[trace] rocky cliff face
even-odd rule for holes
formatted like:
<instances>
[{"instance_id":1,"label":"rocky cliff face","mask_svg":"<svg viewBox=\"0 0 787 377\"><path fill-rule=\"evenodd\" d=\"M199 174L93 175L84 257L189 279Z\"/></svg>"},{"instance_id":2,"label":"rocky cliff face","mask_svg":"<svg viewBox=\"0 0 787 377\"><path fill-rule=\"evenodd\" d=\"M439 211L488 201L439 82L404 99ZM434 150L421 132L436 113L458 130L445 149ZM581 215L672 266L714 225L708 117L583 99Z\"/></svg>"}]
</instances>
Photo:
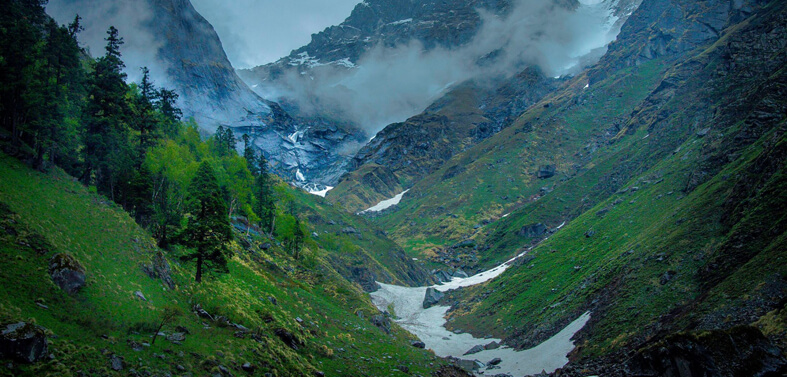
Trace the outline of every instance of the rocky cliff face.
<instances>
[{"instance_id":1,"label":"rocky cliff face","mask_svg":"<svg viewBox=\"0 0 787 377\"><path fill-rule=\"evenodd\" d=\"M94 55L103 53L105 32L110 25L118 28L125 43L121 49L130 79L135 80L139 74L139 67L148 65L156 84L175 89L180 96L180 104L186 117L194 117L205 130L211 132L219 125L232 126L266 125L278 122L269 104L251 91L235 73L212 26L196 11L188 0L149 0L138 2L119 0L96 2L84 0L52 0L46 10L61 23L71 22L75 14L81 15L86 29L79 38Z\"/></svg>"},{"instance_id":2,"label":"rocky cliff face","mask_svg":"<svg viewBox=\"0 0 787 377\"><path fill-rule=\"evenodd\" d=\"M196 11L188 0L148 0L152 15L151 21L146 24L149 32L157 36L163 44L158 48L157 57L168 64L166 74L169 82L181 96L181 105L186 116L193 116L202 127L212 132L219 125L238 127L243 126L265 126L278 127L277 132L287 132L290 127L286 124L281 124L277 113L271 110L270 104L252 92L236 74L213 27ZM136 31L127 31L127 38L133 38L130 34Z\"/></svg>"},{"instance_id":3,"label":"rocky cliff face","mask_svg":"<svg viewBox=\"0 0 787 377\"><path fill-rule=\"evenodd\" d=\"M545 95L558 87L560 80L545 77L538 68L530 67L512 78L503 81L492 87L472 81L457 86L423 112L403 122L390 125L383 130L354 156L349 167L352 173L344 176L334 190L328 193L328 198L342 204L351 211L359 211L401 192L403 187L408 187L427 175L439 169L456 154L495 134L510 124L518 115ZM460 167L445 173L447 179L459 173Z\"/></svg>"},{"instance_id":4,"label":"rocky cliff face","mask_svg":"<svg viewBox=\"0 0 787 377\"><path fill-rule=\"evenodd\" d=\"M369 0L359 4L344 22L313 35L309 44L293 51L290 55L274 63L239 72L241 76L250 83L257 84L268 81L276 81L290 71L310 73L308 71L324 69L328 66L349 69L355 68L361 57L371 49L380 45L390 47L409 43L413 40L419 40L427 50L439 46L449 48L458 46L468 42L474 36L481 24L481 19L477 9L482 9L497 14L503 14L511 7L510 0L479 0L465 1L457 0L441 1L435 0L423 1L407 0L403 1Z\"/></svg>"},{"instance_id":5,"label":"rocky cliff face","mask_svg":"<svg viewBox=\"0 0 787 377\"><path fill-rule=\"evenodd\" d=\"M188 0L147 0L143 2L120 0L105 1L98 4L85 0L53 0L46 9L61 22L69 22L77 12L83 17L86 30L81 37L94 54L103 50L105 31L109 25L117 25L126 43L122 50L130 78L134 79L140 65L149 66L156 84L173 89L180 95L179 103L186 118L193 117L206 133L213 133L218 126L231 127L239 139L241 134L249 134L257 147L266 155L274 171L286 179L297 183L300 174L310 176L312 171L320 171L328 184L345 170L340 170L349 154L358 148L353 146L365 138L349 132L336 123L328 123L317 117L306 119L290 116L288 112L296 109L265 100L255 93L239 78L227 57L218 36L211 25L196 11Z\"/></svg>"}]
</instances>

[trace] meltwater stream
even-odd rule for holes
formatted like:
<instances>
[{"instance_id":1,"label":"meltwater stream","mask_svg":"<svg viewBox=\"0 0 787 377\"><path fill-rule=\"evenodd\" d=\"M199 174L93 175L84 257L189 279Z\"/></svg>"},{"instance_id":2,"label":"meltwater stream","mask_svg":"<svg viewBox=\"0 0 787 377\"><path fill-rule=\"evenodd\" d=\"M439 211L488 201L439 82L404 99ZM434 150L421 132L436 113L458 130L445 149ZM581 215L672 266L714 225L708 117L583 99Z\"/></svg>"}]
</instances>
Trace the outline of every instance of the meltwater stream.
<instances>
[{"instance_id":1,"label":"meltwater stream","mask_svg":"<svg viewBox=\"0 0 787 377\"><path fill-rule=\"evenodd\" d=\"M446 322L445 315L449 307L445 306L434 306L424 310L422 305L427 287L404 287L380 283L380 289L370 294L374 303L380 310L386 310L392 304L397 318L396 322L422 340L428 349L432 349L436 355L443 357L453 356L461 359L476 360L486 363L495 358L499 358L503 361L498 365L499 369L487 370L482 368L486 375L507 374L518 376L536 374L543 371L551 372L565 365L568 361L567 355L575 348L571 339L576 332L583 328L590 318L590 313L585 313L553 337L531 349L520 351L505 347L483 351L465 356L464 353L477 345L485 345L493 341L500 342L500 339L486 338L475 338L469 334L455 334L444 327ZM451 282L431 287L443 292L486 282L503 273L523 253L499 266L467 278L454 278Z\"/></svg>"}]
</instances>

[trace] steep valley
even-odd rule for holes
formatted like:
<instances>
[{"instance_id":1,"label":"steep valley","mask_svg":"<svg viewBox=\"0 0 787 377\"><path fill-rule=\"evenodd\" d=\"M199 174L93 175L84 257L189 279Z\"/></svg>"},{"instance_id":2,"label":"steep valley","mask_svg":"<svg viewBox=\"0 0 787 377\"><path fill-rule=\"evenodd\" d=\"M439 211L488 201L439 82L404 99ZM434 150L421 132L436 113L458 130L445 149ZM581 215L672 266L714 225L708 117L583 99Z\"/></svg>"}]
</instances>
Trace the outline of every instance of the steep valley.
<instances>
[{"instance_id":1,"label":"steep valley","mask_svg":"<svg viewBox=\"0 0 787 377\"><path fill-rule=\"evenodd\" d=\"M787 376L787 2L779 0L500 0L458 1L366 0L343 23L313 35L312 42L278 61L247 70L234 71L212 26L185 0L146 0L134 18L129 44L137 47L151 33L160 37L144 59L169 67L155 77L178 92L186 121L146 146L144 129L126 114L120 122L132 147L117 154L140 156L109 189L101 185L103 170L89 170L90 139L78 124L92 122L89 105L62 117L76 143L69 160L53 155L66 138L49 143L45 162L38 161L46 123L34 119L20 131L8 112L10 78L0 92L0 376L515 376L673 376L690 377ZM214 168L221 224L206 227L210 239L226 225L232 235L208 258L205 281L189 254L204 247L189 234L208 201L195 206L194 191L204 165ZM14 35L20 22L0 17L0 78L11 77ZM116 0L85 14L86 24L121 19L129 4ZM87 6L80 0L52 0L47 9L59 19ZM143 105L136 83L124 94L132 112ZM86 76L98 71L89 47L81 56ZM75 89L65 103L94 100L96 93ZM19 98L41 106L31 84ZM19 72L42 70L44 59ZM14 0L15 11L32 5ZM141 199L120 190L139 190Z\"/></svg>"}]
</instances>

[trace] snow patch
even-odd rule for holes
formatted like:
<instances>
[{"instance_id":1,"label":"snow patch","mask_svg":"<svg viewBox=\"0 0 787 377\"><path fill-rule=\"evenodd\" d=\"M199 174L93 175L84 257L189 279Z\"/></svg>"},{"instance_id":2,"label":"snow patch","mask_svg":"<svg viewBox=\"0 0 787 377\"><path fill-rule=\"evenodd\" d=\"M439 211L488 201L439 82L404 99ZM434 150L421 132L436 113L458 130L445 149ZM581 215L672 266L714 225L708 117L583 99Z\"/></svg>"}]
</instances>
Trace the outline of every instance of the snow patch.
<instances>
[{"instance_id":1,"label":"snow patch","mask_svg":"<svg viewBox=\"0 0 787 377\"><path fill-rule=\"evenodd\" d=\"M330 63L332 64L342 66L348 68L354 68L357 66L352 62L351 62L349 58L345 58L340 60L338 60Z\"/></svg>"},{"instance_id":2,"label":"snow patch","mask_svg":"<svg viewBox=\"0 0 787 377\"><path fill-rule=\"evenodd\" d=\"M308 192L311 194L322 197L326 197L327 193L335 187L327 186L325 189L321 190L309 190Z\"/></svg>"},{"instance_id":3,"label":"snow patch","mask_svg":"<svg viewBox=\"0 0 787 377\"><path fill-rule=\"evenodd\" d=\"M301 169L297 169L296 172L295 176L297 181L303 182L305 181L305 177L304 176L300 170Z\"/></svg>"},{"instance_id":4,"label":"snow patch","mask_svg":"<svg viewBox=\"0 0 787 377\"><path fill-rule=\"evenodd\" d=\"M399 204L402 199L403 195L409 191L408 189L390 199L384 200L380 202L376 205L358 213L359 214L370 212L378 212Z\"/></svg>"},{"instance_id":5,"label":"snow patch","mask_svg":"<svg viewBox=\"0 0 787 377\"><path fill-rule=\"evenodd\" d=\"M501 339L485 338L475 338L469 334L455 334L445 329L447 306L434 306L424 310L422 305L427 287L404 287L380 283L379 291L371 293L373 303L383 312L392 304L395 308L397 317L396 322L419 338L440 357L452 356L465 359L486 361L495 358L501 358L500 369L495 369L494 373L508 373L514 375L530 375L539 373L543 370L549 373L568 364L567 355L575 348L571 338L590 320L590 313L585 313L553 337L531 349L519 351L506 347L482 351L472 355L464 356L465 352L478 345L484 345L494 341L500 343ZM491 270L474 276L478 279L471 281L473 277L461 280L469 286L499 275ZM444 286L432 286L438 290Z\"/></svg>"},{"instance_id":6,"label":"snow patch","mask_svg":"<svg viewBox=\"0 0 787 377\"><path fill-rule=\"evenodd\" d=\"M327 64L321 63L318 58L311 57L308 52L302 52L298 54L296 58L291 58L288 64L291 66L299 66L304 65L310 68L313 68L319 66L323 66ZM305 73L301 72L302 76Z\"/></svg>"},{"instance_id":7,"label":"snow patch","mask_svg":"<svg viewBox=\"0 0 787 377\"><path fill-rule=\"evenodd\" d=\"M394 26L409 23L413 21L412 17L407 19L404 19L397 21L389 23L389 25L393 25Z\"/></svg>"}]
</instances>

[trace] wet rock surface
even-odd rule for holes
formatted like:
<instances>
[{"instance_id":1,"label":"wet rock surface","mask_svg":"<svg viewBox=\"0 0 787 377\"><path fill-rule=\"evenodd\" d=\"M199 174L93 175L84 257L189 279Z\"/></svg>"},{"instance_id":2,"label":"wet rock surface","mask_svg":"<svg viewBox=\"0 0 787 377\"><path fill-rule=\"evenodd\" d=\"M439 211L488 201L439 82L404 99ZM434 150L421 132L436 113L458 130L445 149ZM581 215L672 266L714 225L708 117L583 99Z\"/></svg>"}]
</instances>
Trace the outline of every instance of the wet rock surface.
<instances>
[{"instance_id":1,"label":"wet rock surface","mask_svg":"<svg viewBox=\"0 0 787 377\"><path fill-rule=\"evenodd\" d=\"M86 285L86 270L77 259L67 253L59 253L51 258L49 264L49 273L55 283L64 291L70 294L75 294Z\"/></svg>"},{"instance_id":2,"label":"wet rock surface","mask_svg":"<svg viewBox=\"0 0 787 377\"><path fill-rule=\"evenodd\" d=\"M14 323L2 327L0 334L0 358L5 359L12 359L24 363L34 363L43 360L48 354L48 341L45 328L24 322Z\"/></svg>"},{"instance_id":3,"label":"wet rock surface","mask_svg":"<svg viewBox=\"0 0 787 377\"><path fill-rule=\"evenodd\" d=\"M426 291L423 303L423 308L426 309L435 305L444 297L443 293L435 289L436 288L429 287Z\"/></svg>"}]
</instances>

